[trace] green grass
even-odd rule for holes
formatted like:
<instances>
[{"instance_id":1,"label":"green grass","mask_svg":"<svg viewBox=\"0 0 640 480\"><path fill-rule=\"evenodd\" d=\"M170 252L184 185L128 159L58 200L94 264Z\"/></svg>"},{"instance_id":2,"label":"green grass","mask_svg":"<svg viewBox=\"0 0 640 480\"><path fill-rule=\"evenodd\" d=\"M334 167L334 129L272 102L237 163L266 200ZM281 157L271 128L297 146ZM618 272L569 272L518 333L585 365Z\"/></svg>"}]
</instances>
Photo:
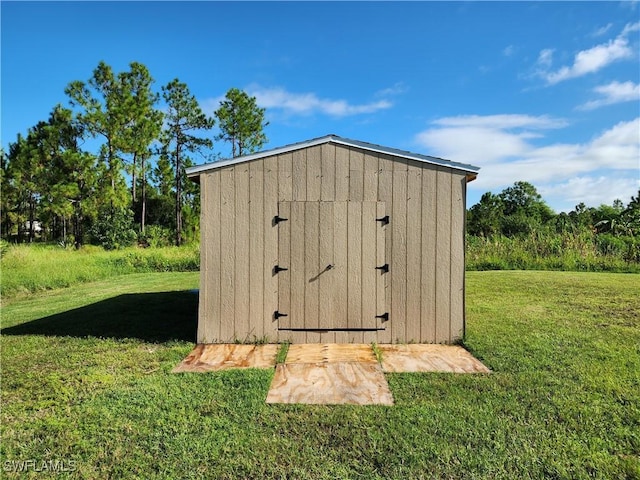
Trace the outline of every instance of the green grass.
<instances>
[{"instance_id":1,"label":"green grass","mask_svg":"<svg viewBox=\"0 0 640 480\"><path fill-rule=\"evenodd\" d=\"M464 344L494 372L488 375L419 374L392 374L387 377L397 405L390 407L265 405L265 399L274 370L248 370L201 374L170 374L170 370L190 351L195 333L196 301L190 289L197 287L197 273L134 274L8 301L2 309L2 393L0 465L27 459L75 461L75 469L60 478L369 478L640 479L640 315L637 294L640 279L637 275L548 272L498 272L469 272L467 279L467 336ZM41 478L43 473L15 474L5 471L3 478Z\"/></svg>"},{"instance_id":2,"label":"green grass","mask_svg":"<svg viewBox=\"0 0 640 480\"><path fill-rule=\"evenodd\" d=\"M23 296L39 291L66 287L82 283L130 273L183 271L199 271L199 251L197 247L132 248L115 251L106 251L98 247L86 246L78 251L71 249L63 249L57 246L37 245L14 245L9 247L0 260L1 275L0 294L4 298Z\"/></svg>"}]
</instances>

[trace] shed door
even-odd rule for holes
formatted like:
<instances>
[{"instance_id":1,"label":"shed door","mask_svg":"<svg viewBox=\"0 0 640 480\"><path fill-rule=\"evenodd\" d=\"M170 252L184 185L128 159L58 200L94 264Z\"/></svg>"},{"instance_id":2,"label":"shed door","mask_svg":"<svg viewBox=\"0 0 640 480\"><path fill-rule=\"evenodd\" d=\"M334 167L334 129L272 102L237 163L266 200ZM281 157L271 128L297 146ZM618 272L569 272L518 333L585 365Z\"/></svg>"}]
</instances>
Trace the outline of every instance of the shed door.
<instances>
[{"instance_id":1,"label":"shed door","mask_svg":"<svg viewBox=\"0 0 640 480\"><path fill-rule=\"evenodd\" d=\"M274 221L278 230L278 265L274 267L273 274L278 276L278 309L275 314L280 330L381 330L388 319L385 295L385 268L376 268L385 266L385 221L381 220L385 215L383 202L314 202L278 202L279 212Z\"/></svg>"}]
</instances>

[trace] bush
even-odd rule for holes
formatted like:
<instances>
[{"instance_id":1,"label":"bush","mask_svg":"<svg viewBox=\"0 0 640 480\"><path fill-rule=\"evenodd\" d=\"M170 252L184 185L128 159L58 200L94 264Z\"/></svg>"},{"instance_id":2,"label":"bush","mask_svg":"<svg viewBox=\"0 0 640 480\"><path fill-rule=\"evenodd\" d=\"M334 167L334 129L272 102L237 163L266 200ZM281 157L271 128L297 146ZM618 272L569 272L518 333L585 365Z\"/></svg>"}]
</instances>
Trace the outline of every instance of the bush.
<instances>
[{"instance_id":1,"label":"bush","mask_svg":"<svg viewBox=\"0 0 640 480\"><path fill-rule=\"evenodd\" d=\"M159 225L150 225L145 228L145 234L139 234L138 239L139 243L149 247L168 247L173 245L175 237L175 234L173 230Z\"/></svg>"},{"instance_id":2,"label":"bush","mask_svg":"<svg viewBox=\"0 0 640 480\"><path fill-rule=\"evenodd\" d=\"M133 245L137 237L136 233L133 227L133 212L127 208L120 208L116 209L108 208L104 208L101 212L89 232L93 243L101 246L107 250L114 250L119 249Z\"/></svg>"}]
</instances>

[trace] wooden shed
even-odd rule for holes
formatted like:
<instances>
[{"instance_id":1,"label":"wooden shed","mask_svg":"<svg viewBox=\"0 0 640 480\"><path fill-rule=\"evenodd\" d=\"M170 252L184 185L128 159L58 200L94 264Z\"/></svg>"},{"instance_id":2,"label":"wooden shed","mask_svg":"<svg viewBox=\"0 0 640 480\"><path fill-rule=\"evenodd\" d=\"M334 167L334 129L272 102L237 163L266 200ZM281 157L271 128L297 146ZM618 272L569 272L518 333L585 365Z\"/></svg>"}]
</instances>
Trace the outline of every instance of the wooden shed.
<instances>
[{"instance_id":1,"label":"wooden shed","mask_svg":"<svg viewBox=\"0 0 640 480\"><path fill-rule=\"evenodd\" d=\"M476 178L478 167L330 135L225 161L188 168L187 176L201 185L201 273L197 343L249 342L253 341L311 343L321 342L390 343L398 342L451 343L465 335L465 294L464 241L467 182Z\"/></svg>"}]
</instances>

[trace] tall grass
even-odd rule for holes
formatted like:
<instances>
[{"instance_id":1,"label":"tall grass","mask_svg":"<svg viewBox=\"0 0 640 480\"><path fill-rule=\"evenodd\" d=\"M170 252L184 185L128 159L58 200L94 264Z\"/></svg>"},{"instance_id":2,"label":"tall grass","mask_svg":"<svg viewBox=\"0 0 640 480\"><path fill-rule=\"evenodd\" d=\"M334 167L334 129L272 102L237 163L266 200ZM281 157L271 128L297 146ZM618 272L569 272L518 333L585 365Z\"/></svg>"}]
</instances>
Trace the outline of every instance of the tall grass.
<instances>
[{"instance_id":1,"label":"tall grass","mask_svg":"<svg viewBox=\"0 0 640 480\"><path fill-rule=\"evenodd\" d=\"M499 235L488 237L467 236L466 257L466 270L545 270L640 273L640 264L637 260L637 250L640 246L633 242L627 244L623 242L613 248L611 242L604 244L587 231L577 234L550 234L546 232L535 232L527 236L511 238Z\"/></svg>"},{"instance_id":2,"label":"tall grass","mask_svg":"<svg viewBox=\"0 0 640 480\"><path fill-rule=\"evenodd\" d=\"M199 250L197 246L152 248L148 249L132 248L115 251L106 251L98 247L86 246L77 251L49 245L15 245L6 249L0 261L1 272L0 293L4 299L40 291L66 287L85 282L98 280L117 275L135 273L199 271Z\"/></svg>"}]
</instances>

